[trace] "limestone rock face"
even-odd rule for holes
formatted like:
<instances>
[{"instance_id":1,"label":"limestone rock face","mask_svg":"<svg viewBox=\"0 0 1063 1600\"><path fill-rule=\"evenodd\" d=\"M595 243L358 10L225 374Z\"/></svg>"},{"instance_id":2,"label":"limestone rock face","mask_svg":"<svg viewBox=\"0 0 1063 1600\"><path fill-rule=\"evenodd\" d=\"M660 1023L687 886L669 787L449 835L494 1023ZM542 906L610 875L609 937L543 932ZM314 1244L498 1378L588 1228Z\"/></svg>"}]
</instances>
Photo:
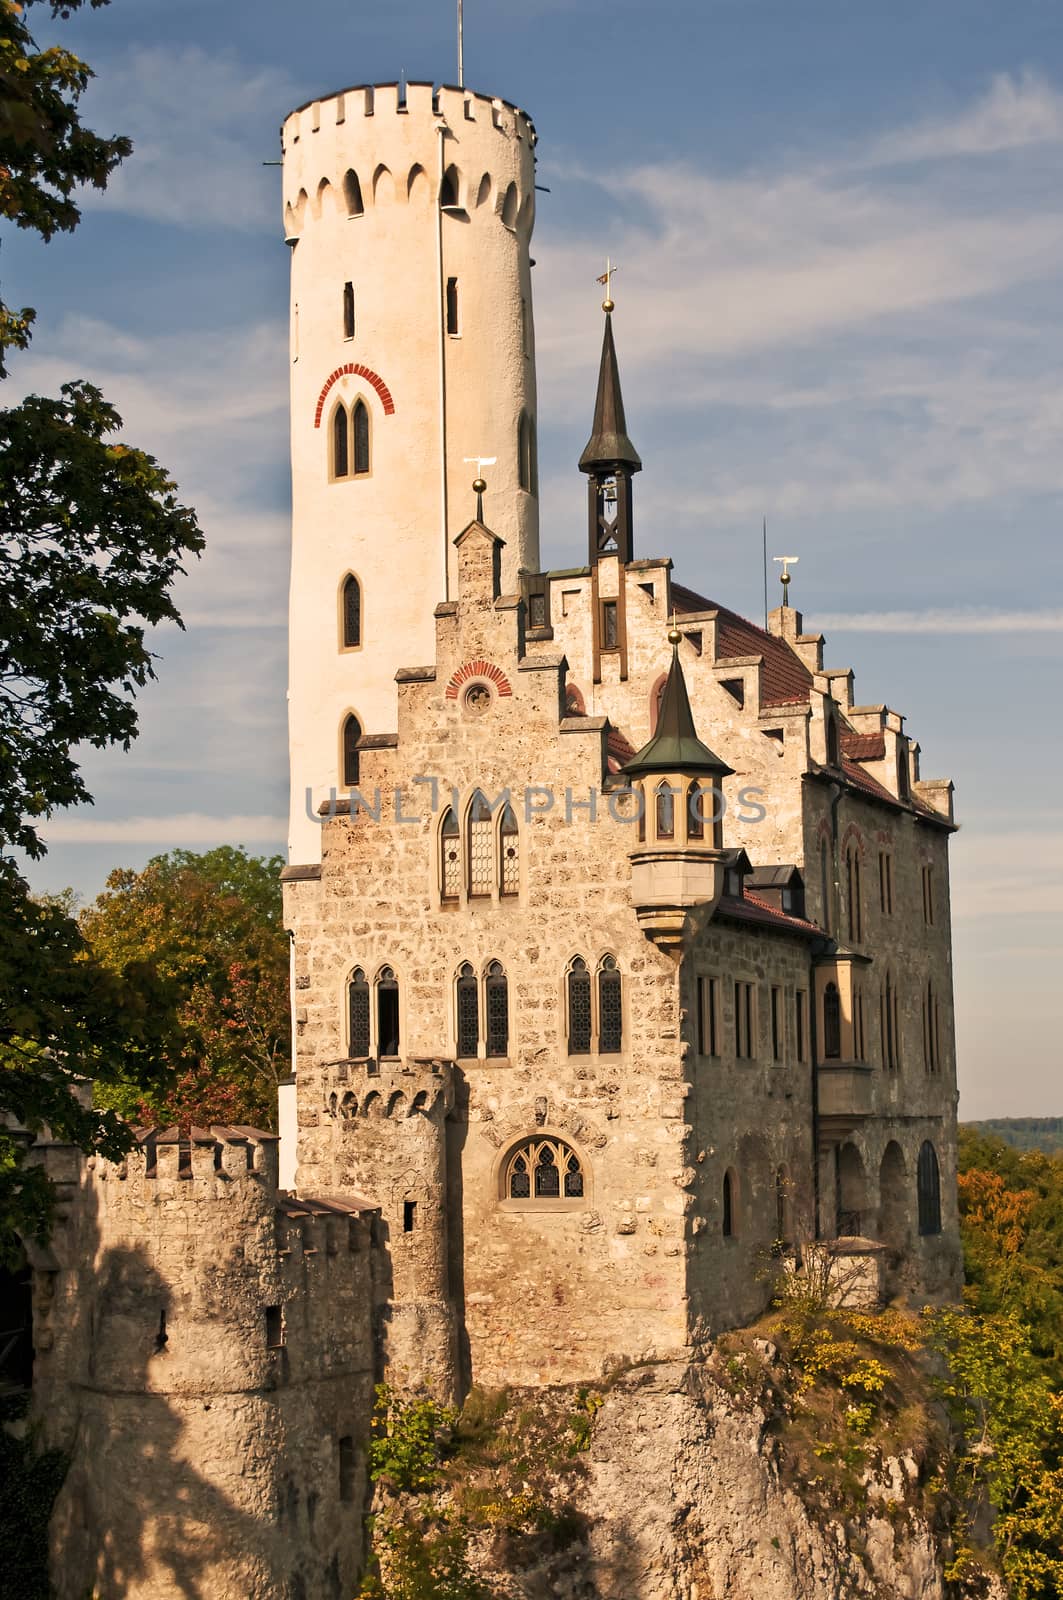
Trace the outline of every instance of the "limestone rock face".
<instances>
[{"instance_id":1,"label":"limestone rock face","mask_svg":"<svg viewBox=\"0 0 1063 1600\"><path fill-rule=\"evenodd\" d=\"M880 1481L867 1484L865 1507L841 1522L811 1509L780 1472L775 1445L759 1409L740 1407L702 1366L675 1361L633 1370L609 1391L595 1425L578 1505L587 1522L586 1541L532 1571L489 1575L508 1596L528 1600L550 1595L572 1600L858 1600L945 1600L943 1568L950 1554L912 1502L917 1469L911 1458L885 1462ZM1005 1588L991 1590L991 1600L1006 1600Z\"/></svg>"}]
</instances>

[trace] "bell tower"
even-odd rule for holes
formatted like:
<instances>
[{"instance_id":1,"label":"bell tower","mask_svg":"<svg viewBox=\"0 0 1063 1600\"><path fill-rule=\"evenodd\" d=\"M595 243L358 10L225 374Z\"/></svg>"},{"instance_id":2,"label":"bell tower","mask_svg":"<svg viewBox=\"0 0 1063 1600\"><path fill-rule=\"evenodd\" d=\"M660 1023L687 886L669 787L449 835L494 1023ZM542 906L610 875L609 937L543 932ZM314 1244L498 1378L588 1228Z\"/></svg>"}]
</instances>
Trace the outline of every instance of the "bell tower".
<instances>
[{"instance_id":1,"label":"bell tower","mask_svg":"<svg viewBox=\"0 0 1063 1600\"><path fill-rule=\"evenodd\" d=\"M358 738L395 731L396 671L433 658L435 607L454 593L454 536L469 519L467 457L491 458L492 522L502 541L502 590L516 591L518 571L539 568L534 341L529 247L534 219L534 125L522 111L498 99L421 83L353 88L298 108L282 124L285 239L292 254L290 319L292 543L289 627L290 862L309 865L320 859L319 805L358 784Z\"/></svg>"},{"instance_id":2,"label":"bell tower","mask_svg":"<svg viewBox=\"0 0 1063 1600\"><path fill-rule=\"evenodd\" d=\"M612 325L613 300L608 296L603 303L605 326L592 434L579 460L579 469L588 475L589 507L589 564L594 568L603 555L615 555L623 565L633 560L633 475L642 470L642 462L627 432Z\"/></svg>"}]
</instances>

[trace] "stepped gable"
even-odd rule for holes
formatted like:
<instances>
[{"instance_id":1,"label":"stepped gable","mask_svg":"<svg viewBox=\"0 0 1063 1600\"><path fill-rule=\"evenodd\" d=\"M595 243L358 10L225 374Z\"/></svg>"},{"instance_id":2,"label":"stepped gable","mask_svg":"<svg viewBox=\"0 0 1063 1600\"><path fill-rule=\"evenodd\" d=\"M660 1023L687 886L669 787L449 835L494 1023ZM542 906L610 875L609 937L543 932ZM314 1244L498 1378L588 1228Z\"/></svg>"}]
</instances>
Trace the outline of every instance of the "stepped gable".
<instances>
[{"instance_id":1,"label":"stepped gable","mask_svg":"<svg viewBox=\"0 0 1063 1600\"><path fill-rule=\"evenodd\" d=\"M672 583L671 598L677 615L714 610L717 614L717 660L760 655L763 659L763 703L765 707L808 703L813 676L788 645L732 611L680 584Z\"/></svg>"}]
</instances>

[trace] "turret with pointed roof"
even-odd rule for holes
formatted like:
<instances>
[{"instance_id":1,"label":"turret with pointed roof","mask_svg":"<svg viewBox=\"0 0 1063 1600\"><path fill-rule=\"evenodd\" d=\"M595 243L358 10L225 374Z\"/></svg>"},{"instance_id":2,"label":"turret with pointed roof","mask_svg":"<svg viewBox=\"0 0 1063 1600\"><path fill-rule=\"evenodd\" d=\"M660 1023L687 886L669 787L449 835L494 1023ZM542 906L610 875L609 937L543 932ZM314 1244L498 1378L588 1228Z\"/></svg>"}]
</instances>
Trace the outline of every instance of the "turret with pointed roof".
<instances>
[{"instance_id":1,"label":"turret with pointed roof","mask_svg":"<svg viewBox=\"0 0 1063 1600\"><path fill-rule=\"evenodd\" d=\"M632 475L642 469L642 462L628 435L612 328L612 310L607 308L592 434L579 460L579 469L589 475L589 561L594 566L603 554L617 554L623 563L633 559L632 496Z\"/></svg>"}]
</instances>

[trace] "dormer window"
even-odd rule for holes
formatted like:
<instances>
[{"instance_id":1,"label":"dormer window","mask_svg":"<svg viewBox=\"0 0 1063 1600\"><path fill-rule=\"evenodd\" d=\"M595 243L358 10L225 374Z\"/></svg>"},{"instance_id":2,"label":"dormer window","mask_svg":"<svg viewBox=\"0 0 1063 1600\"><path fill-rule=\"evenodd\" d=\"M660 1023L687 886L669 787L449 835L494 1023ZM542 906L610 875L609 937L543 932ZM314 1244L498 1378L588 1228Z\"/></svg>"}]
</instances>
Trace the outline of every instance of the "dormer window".
<instances>
[{"instance_id":1,"label":"dormer window","mask_svg":"<svg viewBox=\"0 0 1063 1600\"><path fill-rule=\"evenodd\" d=\"M739 867L727 867L725 875L725 894L732 898L741 899L744 895L744 883L742 871Z\"/></svg>"}]
</instances>

